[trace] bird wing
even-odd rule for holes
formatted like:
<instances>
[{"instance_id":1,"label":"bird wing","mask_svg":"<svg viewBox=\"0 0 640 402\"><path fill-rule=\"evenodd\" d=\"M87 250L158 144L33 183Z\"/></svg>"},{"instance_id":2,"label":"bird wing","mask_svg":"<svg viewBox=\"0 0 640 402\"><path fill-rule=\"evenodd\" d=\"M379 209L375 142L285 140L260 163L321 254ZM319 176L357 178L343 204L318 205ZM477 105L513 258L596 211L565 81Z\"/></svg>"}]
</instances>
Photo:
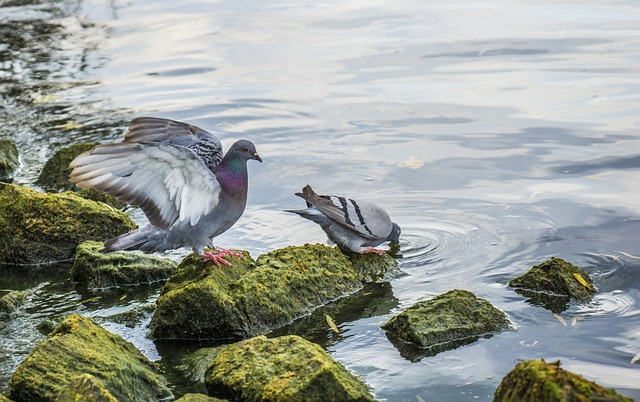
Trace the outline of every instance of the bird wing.
<instances>
[{"instance_id":1,"label":"bird wing","mask_svg":"<svg viewBox=\"0 0 640 402\"><path fill-rule=\"evenodd\" d=\"M381 208L371 203L330 195L318 195L312 190L310 186L306 186L301 193L296 193L296 195L301 197L313 206L333 220L342 225L355 231L365 238L374 239L386 238L392 230L392 224L390 218L386 212Z\"/></svg>"},{"instance_id":2,"label":"bird wing","mask_svg":"<svg viewBox=\"0 0 640 402\"><path fill-rule=\"evenodd\" d=\"M217 137L210 133L196 126L190 124L163 118L147 117L133 119L126 133L123 142L128 143L164 143L182 146L190 149L196 153L203 161L208 168L212 170L221 162L223 155L223 148L221 143Z\"/></svg>"},{"instance_id":3,"label":"bird wing","mask_svg":"<svg viewBox=\"0 0 640 402\"><path fill-rule=\"evenodd\" d=\"M108 194L141 208L151 223L158 228L167 229L175 222L188 220L192 226L196 225L202 217L213 209L218 203L221 188L216 178L193 151L185 147L168 144L153 144L121 143L100 146L78 156L69 166L73 169L69 179L83 189L90 187Z\"/></svg>"}]
</instances>

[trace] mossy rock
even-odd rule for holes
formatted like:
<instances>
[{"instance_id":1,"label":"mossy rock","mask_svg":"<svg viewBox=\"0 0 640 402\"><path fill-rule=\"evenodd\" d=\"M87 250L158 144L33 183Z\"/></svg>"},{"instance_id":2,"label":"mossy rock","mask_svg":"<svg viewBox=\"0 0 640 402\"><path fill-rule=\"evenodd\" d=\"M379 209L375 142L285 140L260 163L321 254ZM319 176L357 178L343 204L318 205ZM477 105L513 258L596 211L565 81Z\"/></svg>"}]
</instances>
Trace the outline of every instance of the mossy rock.
<instances>
[{"instance_id":1,"label":"mossy rock","mask_svg":"<svg viewBox=\"0 0 640 402\"><path fill-rule=\"evenodd\" d=\"M117 402L110 392L105 389L100 380L89 374L84 374L74 378L58 395L54 402Z\"/></svg>"},{"instance_id":2,"label":"mossy rock","mask_svg":"<svg viewBox=\"0 0 640 402\"><path fill-rule=\"evenodd\" d=\"M397 270L398 262L386 252L380 255L373 253L357 253L346 251L345 254L351 262L354 268L359 275L362 282L375 282L385 278L389 272L393 272Z\"/></svg>"},{"instance_id":3,"label":"mossy rock","mask_svg":"<svg viewBox=\"0 0 640 402\"><path fill-rule=\"evenodd\" d=\"M19 156L18 151L14 143L8 140L0 140L0 181L4 181L6 182L11 181L15 173L19 167Z\"/></svg>"},{"instance_id":4,"label":"mossy rock","mask_svg":"<svg viewBox=\"0 0 640 402\"><path fill-rule=\"evenodd\" d=\"M5 396L0 394L0 402L14 402L12 401L8 398Z\"/></svg>"},{"instance_id":5,"label":"mossy rock","mask_svg":"<svg viewBox=\"0 0 640 402\"><path fill-rule=\"evenodd\" d=\"M92 189L81 189L69 181L69 176L71 172L69 165L77 156L98 146L101 143L96 142L92 143L84 143L72 145L58 150L45 164L35 183L48 192L73 191L83 198L103 202L115 208L120 209L124 208L128 204L113 197Z\"/></svg>"},{"instance_id":6,"label":"mossy rock","mask_svg":"<svg viewBox=\"0 0 640 402\"><path fill-rule=\"evenodd\" d=\"M321 305L350 294L362 288L362 284L347 258L337 249L321 245L306 245L276 250L261 256L254 262L245 251L245 258L231 258L232 266L216 267L212 262L204 262L201 256L191 255L185 258L165 285L157 302L157 308L151 323L151 337L157 339L195 338L200 339L243 339L269 332L309 313Z\"/></svg>"},{"instance_id":7,"label":"mossy rock","mask_svg":"<svg viewBox=\"0 0 640 402\"><path fill-rule=\"evenodd\" d=\"M318 345L305 340L297 336L292 335L270 339L260 336L230 345L221 350L213 360L205 375L205 384L208 394L232 400L253 401L308 401L374 401L367 387Z\"/></svg>"},{"instance_id":8,"label":"mossy rock","mask_svg":"<svg viewBox=\"0 0 640 402\"><path fill-rule=\"evenodd\" d=\"M196 351L185 356L181 359L181 363L178 367L189 381L193 383L202 383L204 380L206 371L209 367L212 360L228 345L221 345L221 346L201 348Z\"/></svg>"},{"instance_id":9,"label":"mossy rock","mask_svg":"<svg viewBox=\"0 0 640 402\"><path fill-rule=\"evenodd\" d=\"M120 401L154 401L172 396L163 379L157 372L157 367L130 343L96 325L91 319L74 314L65 319L46 339L39 343L31 353L20 365L14 373L9 384L8 397L16 402L39 401L55 401L59 394L78 376L85 374L91 374L99 385Z\"/></svg>"},{"instance_id":10,"label":"mossy rock","mask_svg":"<svg viewBox=\"0 0 640 402\"><path fill-rule=\"evenodd\" d=\"M77 246L74 262L71 271L71 277L73 281L92 289L147 284L167 280L175 268L177 263L167 258L135 252L129 252L119 251L107 253L100 253L104 243L92 241L86 241Z\"/></svg>"},{"instance_id":11,"label":"mossy rock","mask_svg":"<svg viewBox=\"0 0 640 402\"><path fill-rule=\"evenodd\" d=\"M86 200L71 193L47 194L9 184L0 183L0 257L0 263L38 263L69 259L73 256L76 248L81 241L90 240L102 241L134 229L136 226L129 216L102 203Z\"/></svg>"},{"instance_id":12,"label":"mossy rock","mask_svg":"<svg viewBox=\"0 0 640 402\"><path fill-rule=\"evenodd\" d=\"M553 363L548 363L542 360L530 360L519 363L516 367L503 378L494 395L494 402L584 402L594 401L603 402L632 402L633 399L622 396L612 389L603 387L578 375L560 368L560 361Z\"/></svg>"},{"instance_id":13,"label":"mossy rock","mask_svg":"<svg viewBox=\"0 0 640 402\"><path fill-rule=\"evenodd\" d=\"M227 400L209 396L202 394L192 393L188 393L173 402L227 402Z\"/></svg>"},{"instance_id":14,"label":"mossy rock","mask_svg":"<svg viewBox=\"0 0 640 402\"><path fill-rule=\"evenodd\" d=\"M432 356L443 351L453 349L476 341L481 337L488 337L509 327L510 322L504 313L492 305L486 300L478 298L471 292L464 290L453 290L428 300L419 302L392 318L381 327L387 331L387 336L404 357L412 361L417 361L426 356Z\"/></svg>"},{"instance_id":15,"label":"mossy rock","mask_svg":"<svg viewBox=\"0 0 640 402\"><path fill-rule=\"evenodd\" d=\"M27 295L21 291L15 290L6 294L0 298L0 320L8 318L26 301Z\"/></svg>"},{"instance_id":16,"label":"mossy rock","mask_svg":"<svg viewBox=\"0 0 640 402\"><path fill-rule=\"evenodd\" d=\"M596 292L592 279L584 270L559 258L554 257L549 260L533 267L526 273L510 281L508 285L514 288L516 292L528 298L531 304L542 306L556 313L566 310L571 299L586 303L590 301Z\"/></svg>"}]
</instances>

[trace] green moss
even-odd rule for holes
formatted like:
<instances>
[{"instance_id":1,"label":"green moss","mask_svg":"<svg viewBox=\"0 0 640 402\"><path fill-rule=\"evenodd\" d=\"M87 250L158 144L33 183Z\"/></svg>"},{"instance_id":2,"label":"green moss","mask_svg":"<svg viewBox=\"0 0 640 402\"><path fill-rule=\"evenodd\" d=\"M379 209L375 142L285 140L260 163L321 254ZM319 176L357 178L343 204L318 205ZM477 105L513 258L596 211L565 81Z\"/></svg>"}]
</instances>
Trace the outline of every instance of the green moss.
<instances>
[{"instance_id":1,"label":"green moss","mask_svg":"<svg viewBox=\"0 0 640 402\"><path fill-rule=\"evenodd\" d=\"M13 375L9 384L8 396L17 402L26 401L54 401L60 392L76 377L83 374L93 375L116 399L123 401L144 400L157 400L171 395L163 380L156 372L156 366L130 343L98 326L89 319L75 314L65 319L45 340L38 344L32 352L20 365Z\"/></svg>"},{"instance_id":2,"label":"green moss","mask_svg":"<svg viewBox=\"0 0 640 402\"><path fill-rule=\"evenodd\" d=\"M174 401L177 402L225 402L228 400L225 400L209 396L202 394L189 393L178 399Z\"/></svg>"},{"instance_id":3,"label":"green moss","mask_svg":"<svg viewBox=\"0 0 640 402\"><path fill-rule=\"evenodd\" d=\"M560 362L548 363L542 360L530 360L519 363L515 368L504 377L494 394L494 402L536 402L540 401L551 402L587 402L591 401L612 402L630 402L634 400L620 395L612 389L605 388L578 375L560 368Z\"/></svg>"},{"instance_id":4,"label":"green moss","mask_svg":"<svg viewBox=\"0 0 640 402\"><path fill-rule=\"evenodd\" d=\"M102 382L91 375L87 374L83 374L75 378L60 392L55 400L57 402L117 402L110 392L104 389Z\"/></svg>"},{"instance_id":5,"label":"green moss","mask_svg":"<svg viewBox=\"0 0 640 402\"><path fill-rule=\"evenodd\" d=\"M168 279L177 264L168 258L134 252L126 252L120 251L108 253L100 253L104 243L92 241L86 241L77 246L73 267L71 271L72 280L90 288L101 288L116 287L124 285L134 285L147 284Z\"/></svg>"},{"instance_id":6,"label":"green moss","mask_svg":"<svg viewBox=\"0 0 640 402\"><path fill-rule=\"evenodd\" d=\"M319 346L296 336L286 336L270 339L263 336L254 338L229 345L216 355L205 375L205 384L209 394L234 400L256 401L374 401L367 387L335 360Z\"/></svg>"},{"instance_id":7,"label":"green moss","mask_svg":"<svg viewBox=\"0 0 640 402\"><path fill-rule=\"evenodd\" d=\"M228 345L224 345L215 347L202 348L184 357L178 368L184 373L185 377L189 379L193 383L202 383L204 380L206 370L208 369L212 360Z\"/></svg>"},{"instance_id":8,"label":"green moss","mask_svg":"<svg viewBox=\"0 0 640 402\"><path fill-rule=\"evenodd\" d=\"M11 179L19 166L19 158L18 151L14 143L8 140L0 140L0 181L7 181Z\"/></svg>"},{"instance_id":9,"label":"green moss","mask_svg":"<svg viewBox=\"0 0 640 402\"><path fill-rule=\"evenodd\" d=\"M117 209L122 209L128 204L104 193L91 189L80 189L73 183L68 180L71 170L69 166L70 162L82 153L89 151L101 144L96 142L94 143L84 143L72 145L58 150L45 164L35 184L41 186L46 192L72 191L76 192L78 196L95 201L103 202Z\"/></svg>"},{"instance_id":10,"label":"green moss","mask_svg":"<svg viewBox=\"0 0 640 402\"><path fill-rule=\"evenodd\" d=\"M37 263L68 259L72 256L78 244L85 240L95 240L102 241L137 227L127 215L104 204L83 199L71 193L45 194L29 189L7 184L0 183L0 234L0 263Z\"/></svg>"},{"instance_id":11,"label":"green moss","mask_svg":"<svg viewBox=\"0 0 640 402\"><path fill-rule=\"evenodd\" d=\"M363 282L374 282L383 279L390 272L396 271L399 263L387 253L380 255L373 253L363 253L345 252L351 263Z\"/></svg>"},{"instance_id":12,"label":"green moss","mask_svg":"<svg viewBox=\"0 0 640 402\"><path fill-rule=\"evenodd\" d=\"M456 348L465 344L474 342L480 337L485 337L505 329L509 326L509 321L504 313L493 306L486 300L477 298L473 293L463 290L453 290L426 301L419 302L391 319L381 327L387 331L389 338L405 357L411 360L418 360L423 357L437 354L442 351Z\"/></svg>"},{"instance_id":13,"label":"green moss","mask_svg":"<svg viewBox=\"0 0 640 402\"><path fill-rule=\"evenodd\" d=\"M530 303L542 306L556 313L565 311L571 298L585 303L590 301L596 292L592 279L584 270L559 258L554 257L549 260L533 267L526 273L510 281L508 286L516 288L517 292L528 298ZM582 277L589 287L581 283L576 276Z\"/></svg>"},{"instance_id":14,"label":"green moss","mask_svg":"<svg viewBox=\"0 0 640 402\"><path fill-rule=\"evenodd\" d=\"M27 297L25 293L21 291L14 290L5 295L0 298L0 319L8 316L15 312L26 300Z\"/></svg>"},{"instance_id":15,"label":"green moss","mask_svg":"<svg viewBox=\"0 0 640 402\"><path fill-rule=\"evenodd\" d=\"M0 394L0 402L14 402L12 401L3 395Z\"/></svg>"},{"instance_id":16,"label":"green moss","mask_svg":"<svg viewBox=\"0 0 640 402\"><path fill-rule=\"evenodd\" d=\"M219 268L212 263L204 263L201 257L191 255L183 261L166 284L158 301L158 305L151 324L151 336L160 339L183 338L219 339L230 338L241 339L265 333L309 313L319 306L357 291L362 285L347 258L336 249L321 245L307 245L276 250L261 256L254 263L246 253L244 259L232 259L233 267L223 266Z\"/></svg>"}]
</instances>

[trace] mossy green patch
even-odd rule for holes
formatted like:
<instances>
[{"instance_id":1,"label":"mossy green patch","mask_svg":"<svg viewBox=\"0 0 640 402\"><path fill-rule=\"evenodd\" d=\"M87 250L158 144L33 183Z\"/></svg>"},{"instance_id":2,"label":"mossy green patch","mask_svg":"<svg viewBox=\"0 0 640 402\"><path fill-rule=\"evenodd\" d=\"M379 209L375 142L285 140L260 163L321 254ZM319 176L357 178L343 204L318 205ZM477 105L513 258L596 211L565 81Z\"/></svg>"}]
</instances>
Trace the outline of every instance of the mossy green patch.
<instances>
[{"instance_id":1,"label":"mossy green patch","mask_svg":"<svg viewBox=\"0 0 640 402\"><path fill-rule=\"evenodd\" d=\"M590 301L596 292L592 279L584 270L559 258L554 257L549 260L533 267L526 273L510 281L508 285L514 288L517 293L529 298L530 303L544 307L556 313L566 310L571 298L585 303Z\"/></svg>"},{"instance_id":2,"label":"mossy green patch","mask_svg":"<svg viewBox=\"0 0 640 402\"><path fill-rule=\"evenodd\" d=\"M362 282L374 282L383 279L390 272L397 270L398 262L387 253L380 255L373 253L364 253L344 252L351 262L354 268L359 275Z\"/></svg>"},{"instance_id":3,"label":"mossy green patch","mask_svg":"<svg viewBox=\"0 0 640 402\"><path fill-rule=\"evenodd\" d=\"M122 401L138 401L157 400L171 396L161 376L157 374L156 366L130 343L98 326L89 319L75 314L66 318L45 340L38 344L32 352L20 365L14 373L9 384L8 396L16 402L29 401L54 401L60 392L76 377L83 374L91 374L115 398Z\"/></svg>"},{"instance_id":4,"label":"mossy green patch","mask_svg":"<svg viewBox=\"0 0 640 402\"><path fill-rule=\"evenodd\" d=\"M0 140L0 181L10 181L19 166L19 156L18 151L14 143L8 140Z\"/></svg>"},{"instance_id":5,"label":"mossy green patch","mask_svg":"<svg viewBox=\"0 0 640 402\"><path fill-rule=\"evenodd\" d=\"M78 244L85 240L96 240L101 241L136 228L135 224L127 215L104 204L84 199L71 193L47 194L9 184L0 183L0 257L0 263L37 263L68 259L72 257Z\"/></svg>"},{"instance_id":6,"label":"mossy green patch","mask_svg":"<svg viewBox=\"0 0 640 402\"><path fill-rule=\"evenodd\" d=\"M413 361L464 345L474 342L480 337L487 337L494 333L504 330L509 326L509 321L505 314L486 300L478 298L471 292L464 290L453 290L429 300L419 302L391 319L381 327L387 331L387 336L399 350L403 356Z\"/></svg>"},{"instance_id":7,"label":"mossy green patch","mask_svg":"<svg viewBox=\"0 0 640 402\"><path fill-rule=\"evenodd\" d=\"M89 374L84 374L74 378L58 395L55 400L55 402L117 402L110 392L105 389L100 380Z\"/></svg>"},{"instance_id":8,"label":"mossy green patch","mask_svg":"<svg viewBox=\"0 0 640 402\"><path fill-rule=\"evenodd\" d=\"M118 251L109 253L100 253L104 243L92 241L86 241L77 246L74 262L71 271L71 280L89 288L101 288L116 287L126 285L133 285L148 284L165 280L169 278L177 263L167 258L135 252Z\"/></svg>"},{"instance_id":9,"label":"mossy green patch","mask_svg":"<svg viewBox=\"0 0 640 402\"><path fill-rule=\"evenodd\" d=\"M0 298L0 319L6 318L16 311L27 299L27 295L21 291L15 290L8 293Z\"/></svg>"},{"instance_id":10,"label":"mossy green patch","mask_svg":"<svg viewBox=\"0 0 640 402\"><path fill-rule=\"evenodd\" d=\"M221 350L213 360L205 375L205 384L209 394L233 400L254 401L309 401L374 401L366 386L327 353L318 345L293 335L269 339L260 336L230 345Z\"/></svg>"},{"instance_id":11,"label":"mossy green patch","mask_svg":"<svg viewBox=\"0 0 640 402\"><path fill-rule=\"evenodd\" d=\"M515 368L504 377L494 394L493 402L536 402L540 401L551 402L567 402L571 401L580 402L598 401L607 402L632 402L633 400L618 394L615 390L603 387L579 375L560 368L560 362L548 363L542 360L530 360L519 363Z\"/></svg>"},{"instance_id":12,"label":"mossy green patch","mask_svg":"<svg viewBox=\"0 0 640 402\"><path fill-rule=\"evenodd\" d=\"M205 395L203 394L189 393L174 401L177 402L227 402L227 400L225 400Z\"/></svg>"},{"instance_id":13,"label":"mossy green patch","mask_svg":"<svg viewBox=\"0 0 640 402\"><path fill-rule=\"evenodd\" d=\"M91 150L101 143L93 142L95 143L84 143L72 145L58 150L45 164L35 184L41 186L46 192L72 191L76 192L80 197L96 201L103 202L115 208L120 209L124 208L128 204L113 197L93 189L80 189L73 183L69 182L69 176L71 172L69 165L78 155Z\"/></svg>"},{"instance_id":14,"label":"mossy green patch","mask_svg":"<svg viewBox=\"0 0 640 402\"><path fill-rule=\"evenodd\" d=\"M212 263L204 263L201 256L189 256L178 267L163 289L151 326L151 336L157 339L183 338L220 339L228 338L241 339L265 333L309 313L319 306L357 291L363 286L347 258L337 249L321 245L306 245L276 250L261 256L254 263L245 252L245 258L232 258L233 267L217 267Z\"/></svg>"}]
</instances>

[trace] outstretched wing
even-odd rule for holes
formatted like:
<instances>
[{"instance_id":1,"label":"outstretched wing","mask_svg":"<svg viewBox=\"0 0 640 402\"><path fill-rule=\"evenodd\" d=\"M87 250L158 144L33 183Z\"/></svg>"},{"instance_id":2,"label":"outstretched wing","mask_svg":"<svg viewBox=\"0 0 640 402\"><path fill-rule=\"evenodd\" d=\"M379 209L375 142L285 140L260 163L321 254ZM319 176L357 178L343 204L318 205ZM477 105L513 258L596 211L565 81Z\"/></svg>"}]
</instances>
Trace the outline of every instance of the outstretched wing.
<instances>
[{"instance_id":1,"label":"outstretched wing","mask_svg":"<svg viewBox=\"0 0 640 402\"><path fill-rule=\"evenodd\" d=\"M126 133L123 142L128 143L165 143L187 147L196 153L203 161L207 167L211 170L220 163L223 156L223 150L222 145L218 138L212 134L196 126L190 124L163 118L147 117L133 119Z\"/></svg>"},{"instance_id":2,"label":"outstretched wing","mask_svg":"<svg viewBox=\"0 0 640 402\"><path fill-rule=\"evenodd\" d=\"M106 193L131 204L139 206L153 225L162 229L167 229L177 221L189 221L192 226L197 224L202 217L213 209L219 202L220 186L216 178L194 152L187 148L170 144L143 144L127 142L119 144L110 144L101 146L80 155L69 165L72 169L70 180L82 188L92 188Z\"/></svg>"},{"instance_id":3,"label":"outstretched wing","mask_svg":"<svg viewBox=\"0 0 640 402\"><path fill-rule=\"evenodd\" d=\"M315 193L309 185L303 187L303 192L295 194L306 200L308 204L313 206L330 218L336 222L344 226L357 232L364 237L371 239L375 239L386 238L392 230L392 223L388 214L381 208L373 204L337 196L329 195L319 195Z\"/></svg>"}]
</instances>

